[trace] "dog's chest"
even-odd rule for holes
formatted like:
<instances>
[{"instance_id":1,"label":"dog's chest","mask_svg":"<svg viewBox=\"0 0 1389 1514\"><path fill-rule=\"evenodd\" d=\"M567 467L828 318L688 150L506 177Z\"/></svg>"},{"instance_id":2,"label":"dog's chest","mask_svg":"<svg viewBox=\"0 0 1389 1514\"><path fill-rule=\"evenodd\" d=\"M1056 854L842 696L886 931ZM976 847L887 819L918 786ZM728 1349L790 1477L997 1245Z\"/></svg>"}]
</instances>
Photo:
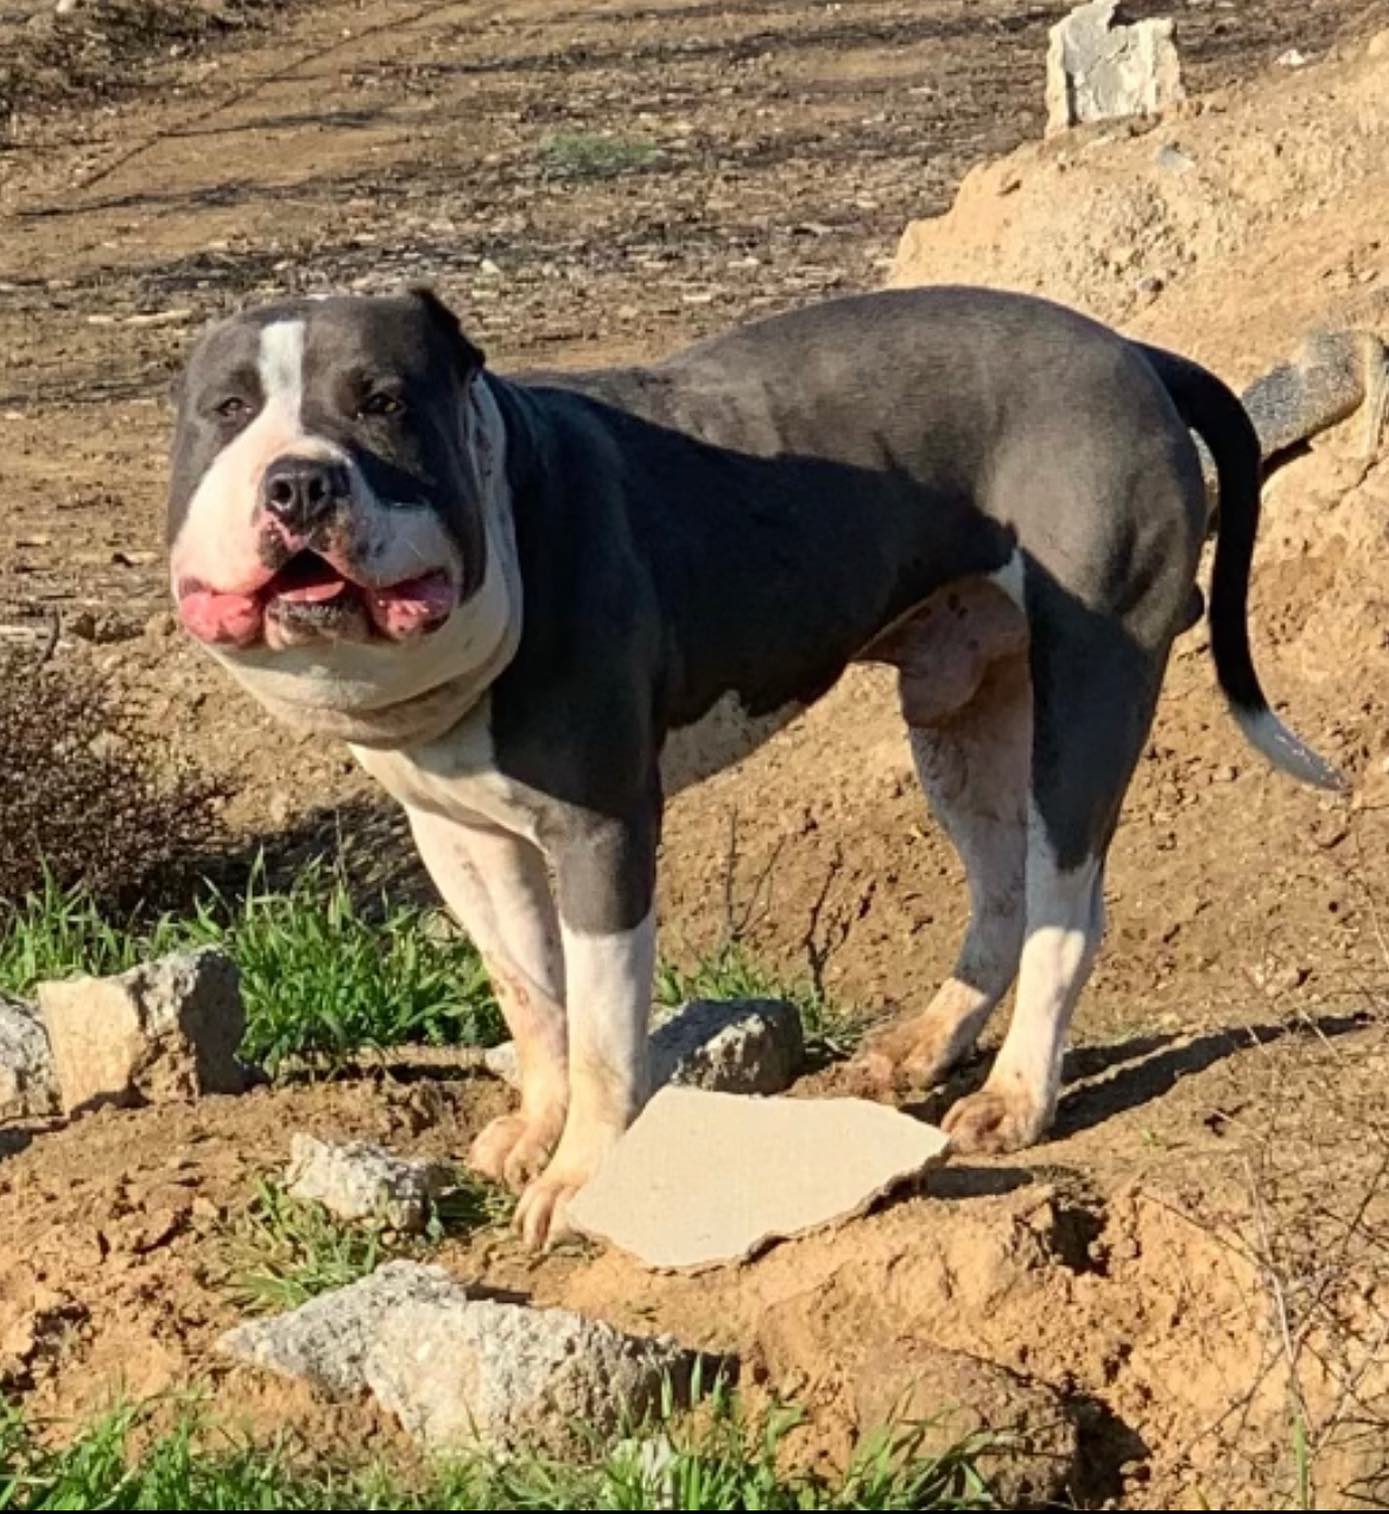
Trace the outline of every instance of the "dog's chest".
<instances>
[{"instance_id":1,"label":"dog's chest","mask_svg":"<svg viewBox=\"0 0 1389 1514\"><path fill-rule=\"evenodd\" d=\"M536 841L544 796L506 776L497 767L490 727L490 702L485 699L441 740L408 750L351 748L364 769L408 810L442 816L467 824L489 824Z\"/></svg>"}]
</instances>

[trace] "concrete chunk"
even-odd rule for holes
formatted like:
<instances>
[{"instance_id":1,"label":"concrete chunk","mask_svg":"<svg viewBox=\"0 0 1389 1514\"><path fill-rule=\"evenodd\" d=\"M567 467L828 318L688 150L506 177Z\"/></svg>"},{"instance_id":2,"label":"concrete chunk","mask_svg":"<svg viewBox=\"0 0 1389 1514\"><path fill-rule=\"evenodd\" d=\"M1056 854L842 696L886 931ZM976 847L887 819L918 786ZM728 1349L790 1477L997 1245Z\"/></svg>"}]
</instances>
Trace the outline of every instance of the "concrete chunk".
<instances>
[{"instance_id":1,"label":"concrete chunk","mask_svg":"<svg viewBox=\"0 0 1389 1514\"><path fill-rule=\"evenodd\" d=\"M667 1380L679 1396L685 1394L698 1356L665 1337L644 1340L567 1311L474 1299L440 1267L396 1260L368 1277L275 1318L242 1324L219 1339L218 1350L244 1362L303 1379L337 1394L367 1389L423 1444L442 1450L481 1446L498 1453L527 1448L562 1455L587 1447L586 1433L610 1434L654 1405Z\"/></svg>"},{"instance_id":2,"label":"concrete chunk","mask_svg":"<svg viewBox=\"0 0 1389 1514\"><path fill-rule=\"evenodd\" d=\"M406 1233L423 1231L428 1219L431 1201L449 1185L451 1173L439 1164L403 1159L375 1145L359 1142L332 1145L300 1132L291 1138L291 1157L286 1172L287 1191L296 1198L319 1202L340 1218L351 1220L377 1220Z\"/></svg>"},{"instance_id":3,"label":"concrete chunk","mask_svg":"<svg viewBox=\"0 0 1389 1514\"><path fill-rule=\"evenodd\" d=\"M108 1103L128 1104L190 1099L204 1094L241 1092L245 1085L245 1071L235 1057L246 1026L236 965L216 947L176 953L111 978L82 977L40 984L37 994L52 1050L63 1108L70 1113Z\"/></svg>"},{"instance_id":4,"label":"concrete chunk","mask_svg":"<svg viewBox=\"0 0 1389 1514\"><path fill-rule=\"evenodd\" d=\"M800 1015L795 1006L779 999L690 1001L656 1027L651 1038L653 1086L676 1085L728 1093L771 1094L783 1092L798 1076L804 1061L804 1041Z\"/></svg>"},{"instance_id":5,"label":"concrete chunk","mask_svg":"<svg viewBox=\"0 0 1389 1514\"><path fill-rule=\"evenodd\" d=\"M779 999L741 1000L694 1000L680 1007L655 1026L650 1041L653 1088L670 1084L731 1093L774 1094L786 1090L799 1074L804 1061L804 1037L797 1007ZM514 1043L508 1042L488 1050L483 1058L488 1070L514 1087L519 1086L519 1070Z\"/></svg>"},{"instance_id":6,"label":"concrete chunk","mask_svg":"<svg viewBox=\"0 0 1389 1514\"><path fill-rule=\"evenodd\" d=\"M308 1382L337 1394L358 1391L367 1387L365 1364L383 1319L394 1309L417 1305L458 1308L468 1302L467 1292L442 1267L393 1260L359 1282L313 1299L292 1312L265 1319L248 1321L222 1335L216 1349L240 1361Z\"/></svg>"},{"instance_id":7,"label":"concrete chunk","mask_svg":"<svg viewBox=\"0 0 1389 1514\"><path fill-rule=\"evenodd\" d=\"M760 1099L668 1087L655 1096L594 1177L570 1202L567 1221L579 1232L609 1242L658 1270L694 1270L741 1261L772 1242L853 1218L881 1196L945 1159L948 1141L942 1132L882 1105L862 1100Z\"/></svg>"},{"instance_id":8,"label":"concrete chunk","mask_svg":"<svg viewBox=\"0 0 1389 1514\"><path fill-rule=\"evenodd\" d=\"M1113 23L1119 0L1093 0L1079 6L1049 31L1046 96L1049 134L1089 122L1134 115L1154 114L1185 97L1179 56L1173 36L1173 21L1168 18L1147 19L1127 26Z\"/></svg>"},{"instance_id":9,"label":"concrete chunk","mask_svg":"<svg viewBox=\"0 0 1389 1514\"><path fill-rule=\"evenodd\" d=\"M48 1037L36 1007L0 994L0 1120L40 1117L57 1112L59 1103L53 1059Z\"/></svg>"},{"instance_id":10,"label":"concrete chunk","mask_svg":"<svg viewBox=\"0 0 1389 1514\"><path fill-rule=\"evenodd\" d=\"M436 1451L481 1445L497 1453L524 1449L563 1456L588 1447L591 1434L611 1435L630 1417L638 1418L658 1402L664 1380L671 1380L678 1397L686 1393L695 1357L668 1338L642 1339L562 1309L540 1309L478 1299L461 1309L447 1302L419 1302L395 1308L383 1318L365 1364L366 1379L381 1405L396 1415L408 1432Z\"/></svg>"}]
</instances>

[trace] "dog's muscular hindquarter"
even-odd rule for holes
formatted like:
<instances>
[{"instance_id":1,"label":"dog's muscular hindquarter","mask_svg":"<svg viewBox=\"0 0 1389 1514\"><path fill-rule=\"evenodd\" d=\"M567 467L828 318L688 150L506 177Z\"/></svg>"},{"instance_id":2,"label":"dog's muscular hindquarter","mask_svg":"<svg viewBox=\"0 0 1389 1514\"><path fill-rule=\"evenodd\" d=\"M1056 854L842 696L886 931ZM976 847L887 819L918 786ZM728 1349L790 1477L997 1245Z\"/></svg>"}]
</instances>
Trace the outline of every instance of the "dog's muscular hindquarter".
<instances>
[{"instance_id":1,"label":"dog's muscular hindquarter","mask_svg":"<svg viewBox=\"0 0 1389 1514\"><path fill-rule=\"evenodd\" d=\"M186 625L276 713L346 740L408 812L422 858L483 954L520 1050L522 1108L484 1131L471 1153L479 1168L525 1188L518 1218L532 1240L542 1239L646 1098L646 1031L654 953L654 869L663 798L738 758L822 695L854 659L896 665L913 754L930 803L965 860L973 910L953 974L922 1013L869 1045L864 1066L883 1084L934 1080L966 1052L1016 977L1014 1020L985 1085L946 1116L957 1148L1004 1151L1037 1139L1052 1116L1065 1029L1100 942L1104 858L1152 715L1172 639L1188 623L1208 507L1190 424L1203 434L1219 473L1222 516L1210 607L1216 670L1245 733L1278 763L1317 783L1335 776L1269 713L1250 662L1243 608L1258 504L1258 442L1236 400L1205 371L1036 299L956 288L860 296L757 323L648 368L497 378L432 296L300 302L254 311L213 329L194 351L182 387L170 515L172 581Z\"/></svg>"}]
</instances>

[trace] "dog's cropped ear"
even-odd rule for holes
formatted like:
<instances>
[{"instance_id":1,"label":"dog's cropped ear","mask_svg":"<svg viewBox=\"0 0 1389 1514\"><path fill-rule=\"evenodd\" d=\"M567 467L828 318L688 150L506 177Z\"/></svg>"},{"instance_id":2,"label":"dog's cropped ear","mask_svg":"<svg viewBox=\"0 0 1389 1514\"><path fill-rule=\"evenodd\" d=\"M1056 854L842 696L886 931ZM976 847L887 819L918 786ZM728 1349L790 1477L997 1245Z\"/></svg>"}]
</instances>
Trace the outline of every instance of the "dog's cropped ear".
<instances>
[{"instance_id":1,"label":"dog's cropped ear","mask_svg":"<svg viewBox=\"0 0 1389 1514\"><path fill-rule=\"evenodd\" d=\"M485 353L465 335L457 315L428 286L413 286L408 291L409 296L419 302L435 326L444 333L456 352L461 376L469 378L486 364Z\"/></svg>"}]
</instances>

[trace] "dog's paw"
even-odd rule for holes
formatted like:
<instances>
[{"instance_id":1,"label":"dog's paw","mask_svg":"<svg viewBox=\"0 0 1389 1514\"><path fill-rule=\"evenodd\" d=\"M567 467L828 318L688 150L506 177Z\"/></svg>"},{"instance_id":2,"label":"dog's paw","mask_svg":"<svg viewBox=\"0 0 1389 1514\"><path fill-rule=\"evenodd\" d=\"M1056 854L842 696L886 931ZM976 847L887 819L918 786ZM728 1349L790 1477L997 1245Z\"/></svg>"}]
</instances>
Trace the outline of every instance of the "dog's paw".
<instances>
[{"instance_id":1,"label":"dog's paw","mask_svg":"<svg viewBox=\"0 0 1389 1514\"><path fill-rule=\"evenodd\" d=\"M520 1192L543 1172L559 1137L563 1115L551 1120L537 1120L518 1113L499 1117L490 1122L471 1144L466 1163L471 1169L489 1180L504 1183L515 1192Z\"/></svg>"},{"instance_id":2,"label":"dog's paw","mask_svg":"<svg viewBox=\"0 0 1389 1514\"><path fill-rule=\"evenodd\" d=\"M1049 1111L1021 1086L1005 1091L986 1087L959 1100L947 1112L941 1126L949 1137L953 1153L963 1155L1001 1154L1018 1150L1034 1143L1044 1132L1049 1122Z\"/></svg>"},{"instance_id":3,"label":"dog's paw","mask_svg":"<svg viewBox=\"0 0 1389 1514\"><path fill-rule=\"evenodd\" d=\"M621 1136L626 1126L595 1122L575 1124L571 1122L566 1128L552 1161L542 1174L532 1181L521 1196L513 1223L527 1244L534 1249L544 1249L569 1232L565 1212L571 1197L593 1177Z\"/></svg>"},{"instance_id":4,"label":"dog's paw","mask_svg":"<svg viewBox=\"0 0 1389 1514\"><path fill-rule=\"evenodd\" d=\"M851 1064L856 1079L869 1091L885 1094L910 1092L927 1089L942 1081L958 1057L949 1027L920 1016L892 1025L870 1037Z\"/></svg>"},{"instance_id":5,"label":"dog's paw","mask_svg":"<svg viewBox=\"0 0 1389 1514\"><path fill-rule=\"evenodd\" d=\"M548 1169L526 1187L516 1209L513 1225L528 1247L543 1251L571 1232L566 1215L568 1203L592 1175L591 1171L563 1169L553 1162Z\"/></svg>"}]
</instances>

